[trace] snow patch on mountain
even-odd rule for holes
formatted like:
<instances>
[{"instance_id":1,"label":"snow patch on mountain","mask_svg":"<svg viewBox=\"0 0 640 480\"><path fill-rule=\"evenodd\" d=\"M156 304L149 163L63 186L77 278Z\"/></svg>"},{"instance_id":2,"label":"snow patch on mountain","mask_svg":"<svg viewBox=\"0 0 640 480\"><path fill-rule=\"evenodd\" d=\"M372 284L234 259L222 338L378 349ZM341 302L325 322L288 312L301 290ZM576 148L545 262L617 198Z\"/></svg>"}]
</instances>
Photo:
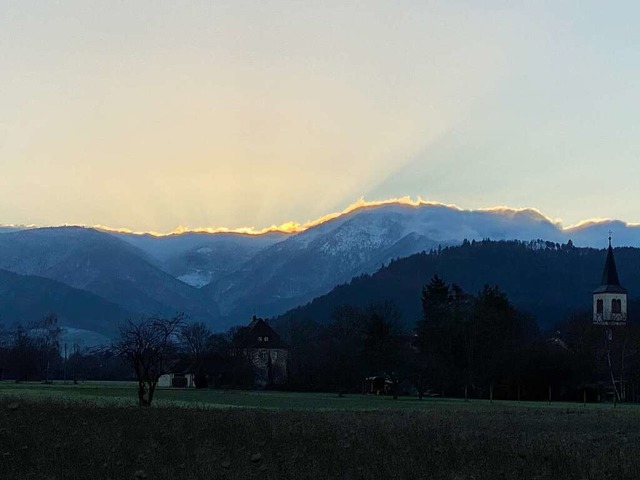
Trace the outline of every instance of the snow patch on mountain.
<instances>
[{"instance_id":1,"label":"snow patch on mountain","mask_svg":"<svg viewBox=\"0 0 640 480\"><path fill-rule=\"evenodd\" d=\"M212 271L193 270L186 274L177 277L177 279L187 284L197 288L201 288L206 285L210 283L212 278Z\"/></svg>"}]
</instances>

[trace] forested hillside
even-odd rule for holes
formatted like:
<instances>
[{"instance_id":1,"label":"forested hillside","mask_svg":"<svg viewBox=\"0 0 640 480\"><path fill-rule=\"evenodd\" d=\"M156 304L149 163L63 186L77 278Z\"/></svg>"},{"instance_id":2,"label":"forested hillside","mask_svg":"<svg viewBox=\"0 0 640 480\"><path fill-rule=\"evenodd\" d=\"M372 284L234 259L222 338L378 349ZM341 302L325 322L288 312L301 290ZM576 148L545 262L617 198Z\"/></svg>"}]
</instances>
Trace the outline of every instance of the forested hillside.
<instances>
[{"instance_id":1,"label":"forested hillside","mask_svg":"<svg viewBox=\"0 0 640 480\"><path fill-rule=\"evenodd\" d=\"M591 309L591 293L599 284L607 251L588 248L576 248L570 241L563 245L539 240L530 242L485 240L477 242L464 241L463 245L424 252L393 261L372 275L360 276L303 306L292 310L277 319L275 323L292 318L304 318L321 323L327 323L336 307L346 304L359 307L382 301L393 301L400 311L402 325L411 329L422 315L420 297L422 287L436 274L470 293L477 293L486 284L499 286L518 309L533 315L541 329L550 328L573 312ZM640 277L640 249L627 247L614 249L621 282L628 290L630 300L639 295Z\"/></svg>"}]
</instances>

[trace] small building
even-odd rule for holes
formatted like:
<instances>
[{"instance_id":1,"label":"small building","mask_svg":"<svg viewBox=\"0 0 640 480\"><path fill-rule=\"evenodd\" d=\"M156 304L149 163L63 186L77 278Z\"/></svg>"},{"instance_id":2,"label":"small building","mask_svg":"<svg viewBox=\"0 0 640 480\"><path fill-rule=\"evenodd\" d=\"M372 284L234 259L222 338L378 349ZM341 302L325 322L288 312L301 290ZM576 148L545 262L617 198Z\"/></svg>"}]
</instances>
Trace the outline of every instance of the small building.
<instances>
[{"instance_id":1,"label":"small building","mask_svg":"<svg viewBox=\"0 0 640 480\"><path fill-rule=\"evenodd\" d=\"M258 388L266 388L284 385L287 380L288 347L273 328L263 319L254 316L250 324L241 330L241 347L253 370L253 387Z\"/></svg>"},{"instance_id":2,"label":"small building","mask_svg":"<svg viewBox=\"0 0 640 480\"><path fill-rule=\"evenodd\" d=\"M190 373L169 373L161 376L158 381L157 386L160 387L187 388L195 387L194 375Z\"/></svg>"},{"instance_id":3,"label":"small building","mask_svg":"<svg viewBox=\"0 0 640 480\"><path fill-rule=\"evenodd\" d=\"M392 392L393 386L393 381L388 377L384 375L374 376L366 377L365 379L363 391L364 394L386 395Z\"/></svg>"},{"instance_id":4,"label":"small building","mask_svg":"<svg viewBox=\"0 0 640 480\"><path fill-rule=\"evenodd\" d=\"M157 385L159 387L188 388L195 387L195 376L191 369L189 363L182 359L175 364L170 373L163 374L159 379Z\"/></svg>"}]
</instances>

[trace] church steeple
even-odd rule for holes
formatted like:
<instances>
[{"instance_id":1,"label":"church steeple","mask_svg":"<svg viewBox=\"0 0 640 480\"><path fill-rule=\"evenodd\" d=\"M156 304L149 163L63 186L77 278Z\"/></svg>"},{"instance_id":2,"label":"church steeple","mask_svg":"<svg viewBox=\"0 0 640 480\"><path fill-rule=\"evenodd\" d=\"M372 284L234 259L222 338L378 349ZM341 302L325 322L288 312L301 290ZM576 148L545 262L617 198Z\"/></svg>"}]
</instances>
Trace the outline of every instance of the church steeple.
<instances>
[{"instance_id":1,"label":"church steeple","mask_svg":"<svg viewBox=\"0 0 640 480\"><path fill-rule=\"evenodd\" d=\"M625 325L627 316L627 291L621 286L617 271L611 240L611 236L609 236L609 244L606 258L601 280L601 284L593 293L593 323L599 325Z\"/></svg>"},{"instance_id":2,"label":"church steeple","mask_svg":"<svg viewBox=\"0 0 640 480\"><path fill-rule=\"evenodd\" d=\"M621 286L619 279L611 241L611 236L609 236L609 244L605 263L602 275L600 287L593 292L595 293L626 293L626 289Z\"/></svg>"}]
</instances>

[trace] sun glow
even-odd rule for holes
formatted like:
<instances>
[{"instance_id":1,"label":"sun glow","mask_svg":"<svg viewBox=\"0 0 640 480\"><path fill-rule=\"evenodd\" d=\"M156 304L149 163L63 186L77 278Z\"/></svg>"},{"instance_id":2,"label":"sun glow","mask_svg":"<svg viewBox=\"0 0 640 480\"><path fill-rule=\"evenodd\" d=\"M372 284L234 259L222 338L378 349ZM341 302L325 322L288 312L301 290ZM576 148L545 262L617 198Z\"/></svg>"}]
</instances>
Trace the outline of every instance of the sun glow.
<instances>
[{"instance_id":1,"label":"sun glow","mask_svg":"<svg viewBox=\"0 0 640 480\"><path fill-rule=\"evenodd\" d=\"M530 212L536 215L542 221L547 221L560 226L560 219L551 219L535 208L513 208L502 206L474 209L465 209L453 204L448 204L434 201L426 200L419 196L414 199L408 196L380 200L367 200L362 196L341 211L327 214L315 219L303 223L290 221L278 225L274 224L265 228L247 227L232 228L224 227L197 227L179 226L169 233L135 231L124 228L113 228L95 224L94 228L105 231L139 235L166 236L190 233L205 233L209 234L226 233L250 235L263 235L269 233L296 234L361 209L372 208L389 205L400 205L413 207L432 206L440 206L461 211L476 211L495 212L507 215L513 215L525 212Z\"/></svg>"},{"instance_id":2,"label":"sun glow","mask_svg":"<svg viewBox=\"0 0 640 480\"><path fill-rule=\"evenodd\" d=\"M537 221L548 222L555 225L561 230L566 232L583 228L594 225L617 221L609 218L591 218L566 227L562 225L561 219L548 217L536 208L529 207L523 208L515 208L504 206L465 209L457 205L427 200L419 196L414 199L409 196L380 200L367 200L362 196L341 211L327 214L315 219L303 223L292 221L285 222L278 225L274 224L265 228L247 227L232 228L224 227L197 227L179 226L170 232L144 231L138 231L126 228L115 228L103 225L94 225L90 227L101 231L134 235L148 235L158 237L162 237L192 233L215 234L264 235L269 233L294 234L303 232L309 229L359 210L390 205L398 205L411 207L438 206L459 211L476 212L492 212L507 216L528 213ZM1 225L1 227L21 229L39 228L35 225ZM63 224L58 226L73 227L87 227L86 225L72 224ZM636 223L620 222L629 227L638 227L640 224Z\"/></svg>"}]
</instances>

